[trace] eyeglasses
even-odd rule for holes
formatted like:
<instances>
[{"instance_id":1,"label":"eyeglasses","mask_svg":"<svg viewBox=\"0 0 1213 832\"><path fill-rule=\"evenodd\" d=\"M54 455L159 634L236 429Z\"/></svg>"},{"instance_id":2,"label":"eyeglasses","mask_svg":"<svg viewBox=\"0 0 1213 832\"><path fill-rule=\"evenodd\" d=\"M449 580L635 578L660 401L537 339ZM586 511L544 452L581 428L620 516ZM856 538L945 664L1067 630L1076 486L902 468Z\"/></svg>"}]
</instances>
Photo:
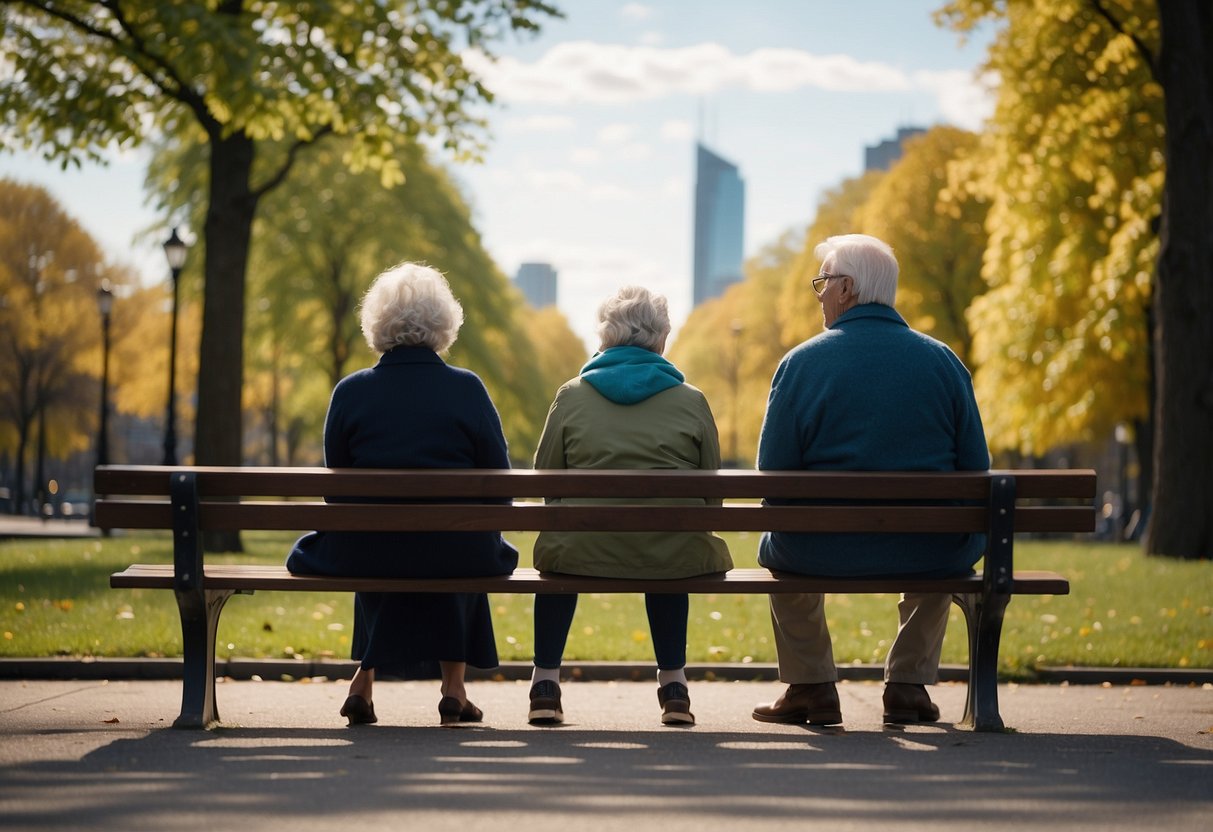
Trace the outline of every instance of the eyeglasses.
<instances>
[{"instance_id":1,"label":"eyeglasses","mask_svg":"<svg viewBox=\"0 0 1213 832\"><path fill-rule=\"evenodd\" d=\"M822 295L826 287L828 279L844 277L848 275L834 274L829 274L821 273L810 282L814 291L818 296Z\"/></svg>"}]
</instances>

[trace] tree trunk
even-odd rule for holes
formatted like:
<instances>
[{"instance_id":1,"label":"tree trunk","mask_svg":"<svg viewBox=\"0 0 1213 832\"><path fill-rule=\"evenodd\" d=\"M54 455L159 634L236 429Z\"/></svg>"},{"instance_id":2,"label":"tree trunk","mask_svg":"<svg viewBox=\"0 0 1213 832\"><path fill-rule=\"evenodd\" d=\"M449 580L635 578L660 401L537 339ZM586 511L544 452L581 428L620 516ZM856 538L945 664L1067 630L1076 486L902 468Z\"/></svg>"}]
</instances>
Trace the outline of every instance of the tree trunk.
<instances>
[{"instance_id":1,"label":"tree trunk","mask_svg":"<svg viewBox=\"0 0 1213 832\"><path fill-rule=\"evenodd\" d=\"M15 451L15 476L13 490L13 513L19 515L26 514L27 493L26 488L26 451L29 439L29 421L25 419L20 419L17 426L18 430L18 439Z\"/></svg>"},{"instance_id":2,"label":"tree trunk","mask_svg":"<svg viewBox=\"0 0 1213 832\"><path fill-rule=\"evenodd\" d=\"M271 375L271 398L268 415L269 465L275 467L279 466L279 432L280 408L280 362L279 349L276 342L272 348Z\"/></svg>"},{"instance_id":3,"label":"tree trunk","mask_svg":"<svg viewBox=\"0 0 1213 832\"><path fill-rule=\"evenodd\" d=\"M1157 398L1153 512L1145 543L1146 553L1190 559L1213 557L1213 5L1185 0L1160 0L1161 42L1158 73L1166 95L1166 183L1162 208L1161 243L1154 297Z\"/></svg>"},{"instance_id":4,"label":"tree trunk","mask_svg":"<svg viewBox=\"0 0 1213 832\"><path fill-rule=\"evenodd\" d=\"M45 470L46 450L46 408L45 404L38 409L38 441L36 445L35 476L35 484L34 489L37 500L37 514L45 519L44 507L49 500Z\"/></svg>"},{"instance_id":5,"label":"tree trunk","mask_svg":"<svg viewBox=\"0 0 1213 832\"><path fill-rule=\"evenodd\" d=\"M210 142L210 190L204 232L206 247L203 323L200 348L195 437L195 462L199 465L241 465L242 459L243 340L246 274L250 240L257 199L250 186L254 154L254 141L241 134L223 137L215 133ZM203 543L209 551L242 551L238 531L209 533Z\"/></svg>"}]
</instances>

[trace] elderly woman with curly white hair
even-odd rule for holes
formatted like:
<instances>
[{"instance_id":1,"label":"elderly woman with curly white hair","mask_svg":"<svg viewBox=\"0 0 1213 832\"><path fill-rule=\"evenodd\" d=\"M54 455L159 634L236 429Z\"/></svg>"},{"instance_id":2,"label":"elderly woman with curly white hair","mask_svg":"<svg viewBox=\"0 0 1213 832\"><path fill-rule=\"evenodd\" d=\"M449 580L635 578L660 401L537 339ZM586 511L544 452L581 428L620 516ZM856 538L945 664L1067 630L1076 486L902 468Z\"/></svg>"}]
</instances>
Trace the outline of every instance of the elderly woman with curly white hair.
<instances>
[{"instance_id":1,"label":"elderly woman with curly white hair","mask_svg":"<svg viewBox=\"0 0 1213 832\"><path fill-rule=\"evenodd\" d=\"M463 321L462 309L442 274L429 267L405 262L380 274L368 290L361 305L361 327L369 346L381 356L375 365L342 378L332 393L324 430L325 464L335 468L509 468L509 458L499 416L481 380L471 371L446 364L439 354L449 350ZM468 700L464 682L466 664L488 669L498 664L489 604L485 594L445 594L357 593L352 657L361 660L340 713L353 725L377 722L371 693L376 673L401 678L441 678L440 723L481 722L482 712ZM299 539L286 562L292 573L385 577L448 577L507 574L517 565L517 551L494 532L314 532Z\"/></svg>"},{"instance_id":2,"label":"elderly woman with curly white hair","mask_svg":"<svg viewBox=\"0 0 1213 832\"><path fill-rule=\"evenodd\" d=\"M662 355L670 329L666 298L641 287L628 286L603 302L598 310L600 349L574 378L559 389L552 403L535 458L535 468L662 469L716 469L721 465L717 429L706 398ZM679 578L724 571L733 566L725 541L710 533L542 532L534 546L534 563L542 571L621 578ZM645 601L657 666L658 700L665 726L694 725L685 673L688 597L684 594L646 594ZM555 724L563 720L559 675L564 648L577 603L577 595L544 594L534 599L535 653L528 721L534 724ZM704 505L703 499L670 499L662 502ZM566 503L596 501L565 499Z\"/></svg>"}]
</instances>

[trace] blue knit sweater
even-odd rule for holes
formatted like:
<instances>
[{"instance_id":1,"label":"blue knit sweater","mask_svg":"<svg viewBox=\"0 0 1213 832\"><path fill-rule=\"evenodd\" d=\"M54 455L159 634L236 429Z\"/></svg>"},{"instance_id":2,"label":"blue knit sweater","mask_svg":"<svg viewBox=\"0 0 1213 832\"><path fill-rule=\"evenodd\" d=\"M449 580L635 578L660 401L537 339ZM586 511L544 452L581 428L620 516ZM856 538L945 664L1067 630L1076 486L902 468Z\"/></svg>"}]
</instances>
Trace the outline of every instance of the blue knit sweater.
<instances>
[{"instance_id":1,"label":"blue knit sweater","mask_svg":"<svg viewBox=\"0 0 1213 832\"><path fill-rule=\"evenodd\" d=\"M987 470L990 458L968 370L947 346L910 328L892 307L874 303L857 306L839 316L830 329L798 346L784 357L774 376L759 445L758 468L765 470ZM967 573L983 553L984 535L931 534L885 535L773 533L761 538L758 563L769 568L799 573L836 576L907 575L938 576Z\"/></svg>"}]
</instances>

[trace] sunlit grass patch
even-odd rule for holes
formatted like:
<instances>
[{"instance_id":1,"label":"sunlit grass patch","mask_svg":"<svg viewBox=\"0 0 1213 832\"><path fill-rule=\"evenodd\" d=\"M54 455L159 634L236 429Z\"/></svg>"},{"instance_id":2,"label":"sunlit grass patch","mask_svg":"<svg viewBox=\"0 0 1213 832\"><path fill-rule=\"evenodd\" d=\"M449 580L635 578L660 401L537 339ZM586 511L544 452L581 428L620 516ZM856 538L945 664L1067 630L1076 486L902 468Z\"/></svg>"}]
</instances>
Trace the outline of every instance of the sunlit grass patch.
<instances>
[{"instance_id":1,"label":"sunlit grass patch","mask_svg":"<svg viewBox=\"0 0 1213 832\"><path fill-rule=\"evenodd\" d=\"M1000 654L1003 672L1024 677L1035 667L1079 666L1213 667L1213 564L1144 557L1136 546L1026 540L1015 547L1017 568L1056 570L1072 580L1071 596L1016 596L1008 607ZM181 652L179 621L172 593L164 590L116 590L108 588L108 575L134 562L171 562L169 535L140 533L97 540L19 540L0 543L0 656L178 656ZM348 657L352 632L352 595L345 593L258 593L229 600L218 635L220 657ZM766 596L692 595L687 654L692 663L776 661ZM569 638L566 660L654 661L642 595L594 594L581 597ZM895 596L829 596L826 609L838 663L881 663L896 630ZM492 595L491 602L501 660L528 661L532 658L533 596ZM215 560L281 563L294 537L288 533L244 533L246 554L215 556ZM961 613L954 607L943 657L945 664L968 662ZM754 566L757 534L726 534L736 565ZM534 534L509 535L521 551L520 564L529 566Z\"/></svg>"}]
</instances>

